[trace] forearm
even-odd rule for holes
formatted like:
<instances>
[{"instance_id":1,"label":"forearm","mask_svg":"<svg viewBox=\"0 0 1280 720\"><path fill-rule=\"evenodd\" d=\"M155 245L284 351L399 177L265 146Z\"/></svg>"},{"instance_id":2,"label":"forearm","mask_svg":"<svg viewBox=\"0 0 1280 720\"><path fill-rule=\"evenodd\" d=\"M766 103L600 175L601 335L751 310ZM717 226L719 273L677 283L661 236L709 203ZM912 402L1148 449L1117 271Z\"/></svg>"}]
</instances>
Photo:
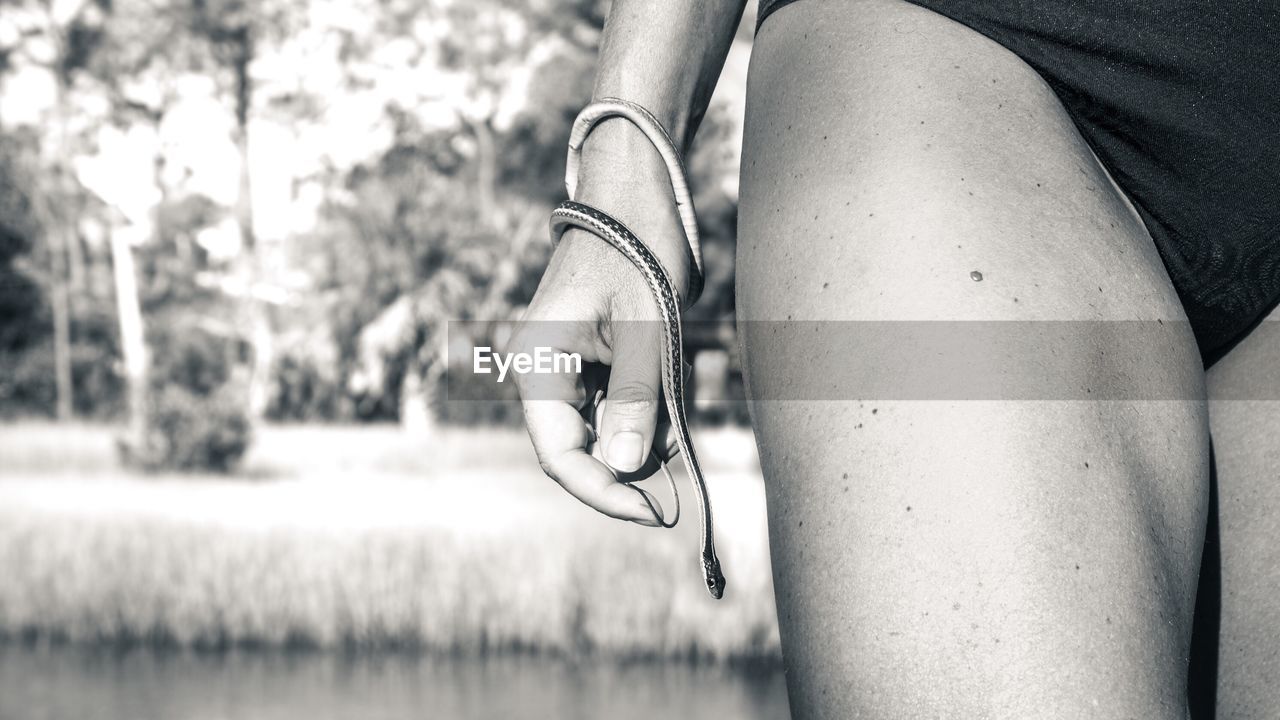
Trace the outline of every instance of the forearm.
<instances>
[{"instance_id":1,"label":"forearm","mask_svg":"<svg viewBox=\"0 0 1280 720\"><path fill-rule=\"evenodd\" d=\"M737 29L746 0L615 0L605 27L594 93L594 98L615 97L638 103L655 115L681 150L687 150L703 117ZM665 165L643 134L623 118L602 121L583 146L579 199L601 207L632 227L659 256L681 289L686 272L683 238L671 235L676 212Z\"/></svg>"},{"instance_id":2,"label":"forearm","mask_svg":"<svg viewBox=\"0 0 1280 720\"><path fill-rule=\"evenodd\" d=\"M681 149L687 149L709 102L744 9L746 0L701 0L695 1L615 0L605 27L594 93L595 97L618 97L643 105L658 118Z\"/></svg>"}]
</instances>

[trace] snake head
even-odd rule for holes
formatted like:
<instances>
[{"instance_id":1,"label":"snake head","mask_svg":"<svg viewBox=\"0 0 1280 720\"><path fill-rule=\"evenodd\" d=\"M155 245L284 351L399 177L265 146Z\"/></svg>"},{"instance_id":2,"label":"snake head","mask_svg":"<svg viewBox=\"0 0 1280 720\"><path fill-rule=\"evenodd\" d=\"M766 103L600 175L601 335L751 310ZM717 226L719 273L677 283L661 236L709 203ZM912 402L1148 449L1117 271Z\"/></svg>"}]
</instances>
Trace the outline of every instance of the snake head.
<instances>
[{"instance_id":1,"label":"snake head","mask_svg":"<svg viewBox=\"0 0 1280 720\"><path fill-rule=\"evenodd\" d=\"M713 558L709 559L704 559L704 578L709 592L714 599L721 599L726 585L726 581L722 573L718 559Z\"/></svg>"}]
</instances>

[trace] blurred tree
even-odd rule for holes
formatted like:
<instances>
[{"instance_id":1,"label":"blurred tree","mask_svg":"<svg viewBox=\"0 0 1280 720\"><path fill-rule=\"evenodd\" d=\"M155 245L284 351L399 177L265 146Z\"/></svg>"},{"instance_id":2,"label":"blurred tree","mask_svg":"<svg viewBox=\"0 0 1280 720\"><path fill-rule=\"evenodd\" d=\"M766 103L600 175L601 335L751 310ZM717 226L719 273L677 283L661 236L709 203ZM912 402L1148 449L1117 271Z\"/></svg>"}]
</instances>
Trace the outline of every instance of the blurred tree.
<instances>
[{"instance_id":1,"label":"blurred tree","mask_svg":"<svg viewBox=\"0 0 1280 720\"><path fill-rule=\"evenodd\" d=\"M17 74L36 67L52 76L56 97L45 112L31 115L27 142L41 153L41 160L30 168L32 207L49 261L48 280L60 416L66 416L71 394L62 390L78 356L97 364L97 369L74 374L78 381L101 388L117 355L129 386L130 431L125 445L142 446L149 409L146 329L143 322L143 305L180 317L184 308L213 305L209 291L199 288L203 259L190 241L192 233L217 220L221 209L201 196L184 193L174 196L164 178L166 155L159 138L169 112L179 100L179 88L194 75L216 71L215 38L199 35L201 0L165 0L153 3L88 0L61 2L38 1L8 4L9 19L22 29L15 45L4 49L5 69ZM96 302L67 302L88 292L80 234L90 231L109 245L119 340L93 331L103 316ZM152 178L130 175L120 153L101 155L103 142L130 143L129 163L151 154ZM81 334L107 354L71 352L69 317L73 311L82 318ZM156 190L160 203L138 205ZM141 267L135 268L135 255L140 253Z\"/></svg>"},{"instance_id":2,"label":"blurred tree","mask_svg":"<svg viewBox=\"0 0 1280 720\"><path fill-rule=\"evenodd\" d=\"M184 0L184 8L189 14L189 32L208 46L219 74L226 76L223 93L230 98L234 123L233 139L239 158L239 187L233 211L242 244L241 273L246 280L247 291L241 299L249 323L253 354L248 383L248 408L252 417L259 418L266 412L269 399L270 378L275 356L275 330L272 322L270 297L278 284L268 270L267 250L255 229L251 179L250 130L255 109L256 89L253 66L265 41L288 34L291 17L306 8L306 1L247 2L243 0Z\"/></svg>"},{"instance_id":3,"label":"blurred tree","mask_svg":"<svg viewBox=\"0 0 1280 720\"><path fill-rule=\"evenodd\" d=\"M35 219L33 230L43 238L48 268L44 274L51 313L53 338L56 418L68 420L73 412L68 254L75 235L73 220L65 210L74 196L70 159L73 153L68 128L70 110L67 98L70 82L82 59L85 45L93 42L88 34L74 31L82 7L59 7L52 4L31 7L23 3L24 22L16 35L9 33L11 44L4 48L5 68L34 65L42 67L52 76L55 98L48 116L48 131L39 147L41 172L19 172L37 184L26 188L27 206Z\"/></svg>"},{"instance_id":4,"label":"blurred tree","mask_svg":"<svg viewBox=\"0 0 1280 720\"><path fill-rule=\"evenodd\" d=\"M422 418L445 373L444 330L447 320L503 320L517 316L532 295L550 251L544 235L546 213L563 194L564 144L573 115L589 100L606 0L476 0L434 3L417 0L57 0L0 0L0 13L19 6L17 35L0 31L0 83L36 65L59 76L57 98L48 114L27 120L30 179L12 185L33 191L31 242L11 265L38 282L39 300L18 324L42 323L48 332L23 347L40 348L50 363L27 363L29 385L52 398L59 383L78 389L122 374L129 379L133 409L150 407L142 393L177 381L170 363L158 363L149 374L147 360L184 331L212 338L198 346L236 369L225 380L273 418L351 417L366 419ZM712 109L689 160L711 276L694 316L717 319L730 313L735 200L720 181L730 169L724 152L738 137ZM104 299L115 298L119 331L99 333ZM7 94L0 118L15 108ZM106 291L94 284L106 268Z\"/></svg>"},{"instance_id":5,"label":"blurred tree","mask_svg":"<svg viewBox=\"0 0 1280 720\"><path fill-rule=\"evenodd\" d=\"M25 147L10 135L0 137L0 366L7 369L0 377L0 408L12 413L18 407L52 406L56 390L35 380L28 370L32 353L51 333L46 300L38 282L20 267L23 256L32 250L32 240L39 232L28 188L30 180L23 171L27 163L23 159Z\"/></svg>"},{"instance_id":6,"label":"blurred tree","mask_svg":"<svg viewBox=\"0 0 1280 720\"><path fill-rule=\"evenodd\" d=\"M177 83L184 72L208 66L207 56L185 41L191 8L181 1L157 4L119 3L102 0L102 18L95 28L93 49L82 60L91 89L108 99L108 124L128 129L143 127L157 137L169 111L177 101ZM191 258L189 245L183 245L186 262L166 273L151 272L155 254L170 248L167 239L184 237L173 221L173 205L182 206L182 200L174 201L164 179L165 157L159 141L151 144L151 181L161 200L147 218L125 218L125 222L142 228L150 224L151 243L142 245L144 278L140 287L132 235L115 228L109 229L124 368L129 390L129 430L122 446L126 456L138 456L147 441L147 427L152 409L150 361L143 305L157 306L156 277L164 288L174 279L191 283L199 266ZM162 291L158 294L168 302L172 294Z\"/></svg>"},{"instance_id":7,"label":"blurred tree","mask_svg":"<svg viewBox=\"0 0 1280 720\"><path fill-rule=\"evenodd\" d=\"M104 1L42 5L44 28L30 28L26 36L38 47L46 47L44 65L53 76L56 98L49 112L52 117L45 132L36 143L44 155L40 170L33 172L38 221L44 232L50 262L50 295L54 328L54 351L58 393L57 416L64 419L72 413L72 370L67 263L73 291L83 291L84 261L76 222L86 209L86 194L74 175L74 157L85 149L97 118L77 110L76 97L86 83L94 93L102 83L114 81L118 66L94 75L92 64L103 44L105 17L111 5ZM121 236L112 233L111 242L120 333L125 371L130 389L130 410L135 434L140 433L145 381L145 348L130 247ZM40 50L27 54L38 62ZM155 47L155 41L142 46Z\"/></svg>"},{"instance_id":8,"label":"blurred tree","mask_svg":"<svg viewBox=\"0 0 1280 720\"><path fill-rule=\"evenodd\" d=\"M450 4L392 3L389 12L394 21L347 45L348 72L356 78L374 75L359 64L367 60L382 78L406 69L379 65L397 61L410 66L422 94L390 97L384 110L391 126L391 145L376 157L350 168L325 207L323 245L330 262L323 272L327 286L347 289L336 302L344 361L350 368L349 390L358 397L357 414L406 418L428 416L409 407L433 402L445 375L444 328L448 320L511 318L529 298L550 248L533 240L545 233L545 219L563 178L565 135L575 112L588 98L605 3L576 0L551 0L532 4L505 0ZM453 122L432 111L445 104ZM409 48L389 60L383 56L400 47Z\"/></svg>"}]
</instances>

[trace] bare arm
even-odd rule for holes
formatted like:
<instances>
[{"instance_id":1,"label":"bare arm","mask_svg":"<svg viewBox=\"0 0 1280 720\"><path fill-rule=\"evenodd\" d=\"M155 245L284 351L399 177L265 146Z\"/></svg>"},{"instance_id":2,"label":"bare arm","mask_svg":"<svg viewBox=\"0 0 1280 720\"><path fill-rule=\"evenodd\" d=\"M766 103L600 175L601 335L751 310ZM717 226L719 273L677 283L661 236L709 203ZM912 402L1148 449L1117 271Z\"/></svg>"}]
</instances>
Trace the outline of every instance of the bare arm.
<instances>
[{"instance_id":1,"label":"bare arm","mask_svg":"<svg viewBox=\"0 0 1280 720\"><path fill-rule=\"evenodd\" d=\"M595 90L596 97L616 96L646 105L686 150L709 103L747 0L707 0L700 2L654 2L650 0L617 0L613 6L605 30Z\"/></svg>"},{"instance_id":2,"label":"bare arm","mask_svg":"<svg viewBox=\"0 0 1280 720\"><path fill-rule=\"evenodd\" d=\"M667 431L656 426L661 404L660 344L649 331L657 327L658 311L642 277L620 253L584 231L571 230L563 236L513 343L517 348L549 345L610 367L602 421L593 433L583 418L594 390L591 376L550 378L535 388L519 379L527 427L543 470L583 503L613 517L653 524L653 513L634 487L618 482L617 473L647 476L656 470L649 448L666 458L671 452ZM656 116L677 143L687 148L707 107L747 0L615 0L605 30L594 97L617 97L643 105ZM600 208L629 226L657 255L680 290L688 286L689 261L669 179L663 161L641 131L619 118L600 124L584 145L577 199ZM533 337L542 320L553 320L564 336L554 339Z\"/></svg>"},{"instance_id":3,"label":"bare arm","mask_svg":"<svg viewBox=\"0 0 1280 720\"><path fill-rule=\"evenodd\" d=\"M593 97L616 97L638 103L655 115L682 151L687 151L706 111L747 0L615 0L606 23ZM666 168L648 140L624 119L605 120L590 136L584 148L581 185L583 201L600 206L632 227L658 254L679 288L684 288L687 274L678 235L671 237L669 218L664 212L647 225L643 216L652 214L659 205L674 212L674 199L668 191L659 197L650 196L666 188ZM626 198L634 198L641 207L628 206Z\"/></svg>"}]
</instances>

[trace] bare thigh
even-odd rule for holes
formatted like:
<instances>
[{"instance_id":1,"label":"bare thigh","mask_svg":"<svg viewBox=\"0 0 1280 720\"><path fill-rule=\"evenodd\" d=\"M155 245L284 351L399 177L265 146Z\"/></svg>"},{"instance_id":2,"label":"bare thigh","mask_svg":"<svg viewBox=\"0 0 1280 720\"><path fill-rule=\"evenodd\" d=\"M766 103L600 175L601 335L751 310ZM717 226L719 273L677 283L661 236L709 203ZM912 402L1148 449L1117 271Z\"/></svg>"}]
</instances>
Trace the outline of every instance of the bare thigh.
<instances>
[{"instance_id":1,"label":"bare thigh","mask_svg":"<svg viewBox=\"0 0 1280 720\"><path fill-rule=\"evenodd\" d=\"M786 379L813 372L812 358L860 352L819 331L803 346L781 347L762 336L770 326L744 321L743 345L755 427L767 482L771 551L794 717L1184 717L1188 643L1205 514L1208 461L1207 414L1199 356L1188 331L1143 364L1110 350L1108 333L1086 339L1063 366L1082 387L1104 376L1123 386L1158 372L1175 400L891 400L850 397L846 388L831 387L832 401L785 400ZM749 80L739 225L738 310L739 320L1038 320L1186 322L1150 238L1039 77L1006 50L950 20L897 0L805 0L777 11L757 37ZM894 362L863 363L891 377ZM1023 358L1011 351L999 360L1015 368Z\"/></svg>"},{"instance_id":2,"label":"bare thigh","mask_svg":"<svg viewBox=\"0 0 1280 720\"><path fill-rule=\"evenodd\" d=\"M1206 583L1205 610L1216 615L1205 627L1219 632L1204 644L1212 650L1216 640L1217 717L1226 720L1272 717L1280 705L1280 688L1275 681L1280 674L1280 580L1280 320L1280 308L1207 373L1216 474L1218 543L1206 546L1218 568L1217 583Z\"/></svg>"}]
</instances>

